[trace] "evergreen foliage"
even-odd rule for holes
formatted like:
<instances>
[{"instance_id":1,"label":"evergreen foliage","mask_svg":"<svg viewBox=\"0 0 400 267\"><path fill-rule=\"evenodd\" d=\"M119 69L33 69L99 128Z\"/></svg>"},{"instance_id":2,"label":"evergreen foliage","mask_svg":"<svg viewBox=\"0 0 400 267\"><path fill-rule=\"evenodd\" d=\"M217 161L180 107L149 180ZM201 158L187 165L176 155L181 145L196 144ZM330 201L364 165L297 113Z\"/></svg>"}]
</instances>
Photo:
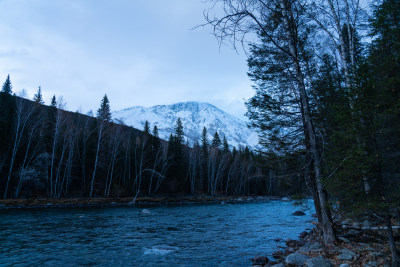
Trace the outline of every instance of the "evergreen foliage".
<instances>
[{"instance_id":1,"label":"evergreen foliage","mask_svg":"<svg viewBox=\"0 0 400 267\"><path fill-rule=\"evenodd\" d=\"M56 108L57 107L57 103L55 95L52 96L54 97L52 97L50 106L53 108Z\"/></svg>"},{"instance_id":2,"label":"evergreen foliage","mask_svg":"<svg viewBox=\"0 0 400 267\"><path fill-rule=\"evenodd\" d=\"M229 146L229 145L225 136L223 138L223 149L224 153L228 152L230 151Z\"/></svg>"},{"instance_id":3,"label":"evergreen foliage","mask_svg":"<svg viewBox=\"0 0 400 267\"><path fill-rule=\"evenodd\" d=\"M182 122L180 118L178 118L177 123L175 127L175 134L176 140L178 144L183 144L184 142L184 134Z\"/></svg>"},{"instance_id":4,"label":"evergreen foliage","mask_svg":"<svg viewBox=\"0 0 400 267\"><path fill-rule=\"evenodd\" d=\"M12 93L12 85L10 79L10 75L8 75L5 82L3 84L1 92L11 95Z\"/></svg>"},{"instance_id":5,"label":"evergreen foliage","mask_svg":"<svg viewBox=\"0 0 400 267\"><path fill-rule=\"evenodd\" d=\"M37 93L34 95L33 100L35 102L39 104L44 104L44 103L41 91L41 87L39 85Z\"/></svg>"},{"instance_id":6,"label":"evergreen foliage","mask_svg":"<svg viewBox=\"0 0 400 267\"><path fill-rule=\"evenodd\" d=\"M143 130L145 134L150 135L150 125L148 121L146 119L144 127L144 130Z\"/></svg>"},{"instance_id":7,"label":"evergreen foliage","mask_svg":"<svg viewBox=\"0 0 400 267\"><path fill-rule=\"evenodd\" d=\"M206 127L203 127L201 138L201 144L202 150L205 155L209 153L208 152L209 142L207 136L207 131Z\"/></svg>"},{"instance_id":8,"label":"evergreen foliage","mask_svg":"<svg viewBox=\"0 0 400 267\"><path fill-rule=\"evenodd\" d=\"M107 95L105 94L101 102L101 104L98 110L97 111L97 118L104 121L111 121L111 114L109 101Z\"/></svg>"},{"instance_id":9,"label":"evergreen foliage","mask_svg":"<svg viewBox=\"0 0 400 267\"><path fill-rule=\"evenodd\" d=\"M211 146L216 148L220 148L221 146L221 142L218 132L215 132L214 136L213 137L212 144Z\"/></svg>"}]
</instances>

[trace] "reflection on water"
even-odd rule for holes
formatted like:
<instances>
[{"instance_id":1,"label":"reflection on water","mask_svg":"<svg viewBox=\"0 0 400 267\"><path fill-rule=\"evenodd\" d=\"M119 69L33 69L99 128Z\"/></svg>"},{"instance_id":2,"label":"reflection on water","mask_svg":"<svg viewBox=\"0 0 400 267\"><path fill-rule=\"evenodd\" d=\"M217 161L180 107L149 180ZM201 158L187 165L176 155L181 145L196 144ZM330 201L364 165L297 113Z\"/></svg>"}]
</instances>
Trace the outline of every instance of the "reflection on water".
<instances>
[{"instance_id":1,"label":"reflection on water","mask_svg":"<svg viewBox=\"0 0 400 267\"><path fill-rule=\"evenodd\" d=\"M75 266L79 265L92 266L250 266L252 257L259 255L269 255L284 243L273 241L278 238L296 238L306 227L313 227L310 223L313 205L309 202L310 210L306 211L306 216L294 216L290 215L298 208L291 206L290 202L273 201L266 203L255 203L231 205L198 205L176 206L160 206L141 208L92 208L17 210L0 210L0 265L27 266Z\"/></svg>"}]
</instances>

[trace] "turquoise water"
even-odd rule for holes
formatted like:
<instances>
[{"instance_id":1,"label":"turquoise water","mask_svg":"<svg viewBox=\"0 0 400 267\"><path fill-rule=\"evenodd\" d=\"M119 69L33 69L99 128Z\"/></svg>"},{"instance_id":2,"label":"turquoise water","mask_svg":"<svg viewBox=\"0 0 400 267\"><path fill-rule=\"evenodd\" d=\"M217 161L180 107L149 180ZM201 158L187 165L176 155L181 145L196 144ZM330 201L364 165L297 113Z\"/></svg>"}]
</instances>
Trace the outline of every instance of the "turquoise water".
<instances>
[{"instance_id":1,"label":"turquoise water","mask_svg":"<svg viewBox=\"0 0 400 267\"><path fill-rule=\"evenodd\" d=\"M273 241L278 238L297 238L299 233L311 227L313 208L312 201L308 202L309 210L305 210L306 216L290 216L298 207L293 207L291 202L272 201L263 203L228 204L169 206L95 208L56 208L25 210L0 210L0 266L7 266L209 266L251 266L251 257L271 254L283 241Z\"/></svg>"}]
</instances>

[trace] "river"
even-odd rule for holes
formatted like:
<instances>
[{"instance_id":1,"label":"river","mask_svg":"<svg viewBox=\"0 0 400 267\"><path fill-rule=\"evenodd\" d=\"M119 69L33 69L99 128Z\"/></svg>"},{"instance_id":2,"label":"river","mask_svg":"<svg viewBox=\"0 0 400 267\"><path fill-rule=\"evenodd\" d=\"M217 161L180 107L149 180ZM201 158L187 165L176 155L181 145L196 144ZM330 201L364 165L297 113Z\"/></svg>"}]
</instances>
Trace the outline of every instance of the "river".
<instances>
[{"instance_id":1,"label":"river","mask_svg":"<svg viewBox=\"0 0 400 267\"><path fill-rule=\"evenodd\" d=\"M274 239L296 238L304 229L312 227L311 220L314 211L312 201L306 202L309 209L305 210L306 216L292 216L291 214L300 208L292 206L292 202L270 201L261 203L191 205L169 206L83 208L57 208L14 210L0 210L0 266L175 266L251 266L251 257L269 255L285 242Z\"/></svg>"}]
</instances>

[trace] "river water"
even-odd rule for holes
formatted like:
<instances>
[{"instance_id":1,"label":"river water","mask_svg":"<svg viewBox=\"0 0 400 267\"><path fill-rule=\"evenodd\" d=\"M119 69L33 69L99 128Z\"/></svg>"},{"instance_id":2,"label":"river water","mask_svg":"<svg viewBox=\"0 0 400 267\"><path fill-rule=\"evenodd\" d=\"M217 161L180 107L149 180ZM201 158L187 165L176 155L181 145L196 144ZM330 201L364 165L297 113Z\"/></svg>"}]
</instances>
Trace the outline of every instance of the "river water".
<instances>
[{"instance_id":1,"label":"river water","mask_svg":"<svg viewBox=\"0 0 400 267\"><path fill-rule=\"evenodd\" d=\"M251 257L269 255L285 242L273 239L297 238L299 233L312 226L311 222L314 209L311 201L307 202L309 209L305 210L306 216L294 216L290 214L299 209L290 202L271 201L262 203L167 206L87 208L55 208L24 210L0 210L0 266L175 266L251 266Z\"/></svg>"}]
</instances>

